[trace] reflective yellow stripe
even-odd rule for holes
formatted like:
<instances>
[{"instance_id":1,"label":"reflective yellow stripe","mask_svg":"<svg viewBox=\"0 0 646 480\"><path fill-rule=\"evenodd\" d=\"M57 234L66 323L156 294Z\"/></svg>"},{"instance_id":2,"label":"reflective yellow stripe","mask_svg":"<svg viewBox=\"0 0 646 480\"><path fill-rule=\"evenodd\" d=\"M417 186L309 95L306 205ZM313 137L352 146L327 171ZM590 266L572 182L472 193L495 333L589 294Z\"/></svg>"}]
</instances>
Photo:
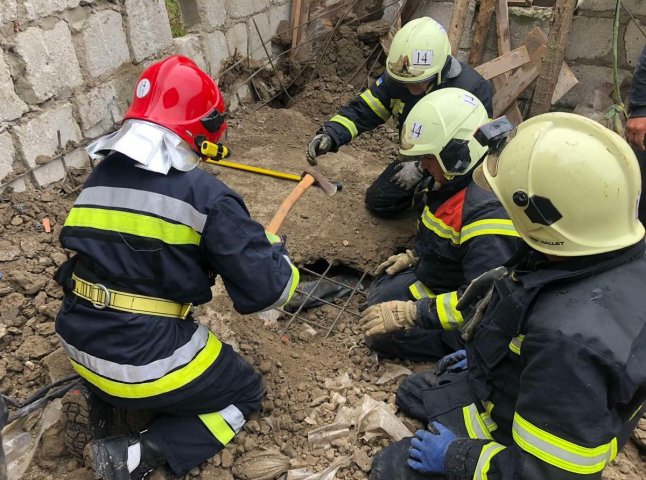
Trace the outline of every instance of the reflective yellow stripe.
<instances>
[{"instance_id":1,"label":"reflective yellow stripe","mask_svg":"<svg viewBox=\"0 0 646 480\"><path fill-rule=\"evenodd\" d=\"M495 442L492 442L485 445L482 449L477 464L473 479L476 480L487 480L491 461L494 456L506 448L506 447Z\"/></svg>"},{"instance_id":2,"label":"reflective yellow stripe","mask_svg":"<svg viewBox=\"0 0 646 480\"><path fill-rule=\"evenodd\" d=\"M353 140L358 134L358 131L356 125L353 121L346 117L341 115L336 115L330 119L331 122L335 122L340 124L346 128L350 133Z\"/></svg>"},{"instance_id":3,"label":"reflective yellow stripe","mask_svg":"<svg viewBox=\"0 0 646 480\"><path fill-rule=\"evenodd\" d=\"M187 244L200 245L201 235L186 225L172 223L156 217L123 211L94 208L74 207L70 212L65 222L66 227L82 227L129 234L160 240L167 244Z\"/></svg>"},{"instance_id":4,"label":"reflective yellow stripe","mask_svg":"<svg viewBox=\"0 0 646 480\"><path fill-rule=\"evenodd\" d=\"M495 405L491 402L486 401L482 404L485 408L485 412L480 414L480 415L483 420L488 431L491 432L495 431L498 427L491 417L491 413Z\"/></svg>"},{"instance_id":5,"label":"reflective yellow stripe","mask_svg":"<svg viewBox=\"0 0 646 480\"><path fill-rule=\"evenodd\" d=\"M206 371L218 357L222 347L221 343L211 332L205 346L194 359L184 366L156 380L144 383L130 384L111 380L96 374L80 364L70 359L73 367L79 375L101 390L112 396L123 398L144 398L167 393L182 387L196 379Z\"/></svg>"},{"instance_id":6,"label":"reflective yellow stripe","mask_svg":"<svg viewBox=\"0 0 646 480\"><path fill-rule=\"evenodd\" d=\"M469 224L462 227L460 234L460 244L463 244L474 237L484 235L502 235L519 237L518 233L515 229L511 221L506 219L483 219Z\"/></svg>"},{"instance_id":7,"label":"reflective yellow stripe","mask_svg":"<svg viewBox=\"0 0 646 480\"><path fill-rule=\"evenodd\" d=\"M422 223L430 230L440 237L451 240L454 244L458 245L460 242L460 233L455 230L433 215L427 205L424 210L422 216Z\"/></svg>"},{"instance_id":8,"label":"reflective yellow stripe","mask_svg":"<svg viewBox=\"0 0 646 480\"><path fill-rule=\"evenodd\" d=\"M436 296L436 308L439 320L444 330L455 330L460 328L464 321L462 314L457 308L458 299L457 292L454 291L442 294Z\"/></svg>"},{"instance_id":9,"label":"reflective yellow stripe","mask_svg":"<svg viewBox=\"0 0 646 480\"><path fill-rule=\"evenodd\" d=\"M413 284L409 286L409 290L415 299L419 300L423 298L435 298L436 295L427 287L420 281L418 281Z\"/></svg>"},{"instance_id":10,"label":"reflective yellow stripe","mask_svg":"<svg viewBox=\"0 0 646 480\"><path fill-rule=\"evenodd\" d=\"M601 472L607 463L613 460L617 454L617 439L613 438L609 443L592 448L580 446L541 429L523 418L516 412L514 418L512 434L515 442L520 448L551 465L566 471L583 475Z\"/></svg>"},{"instance_id":11,"label":"reflective yellow stripe","mask_svg":"<svg viewBox=\"0 0 646 480\"><path fill-rule=\"evenodd\" d=\"M364 91L360 96L374 113L383 121L387 121L390 116L390 113L385 107L372 93L369 89Z\"/></svg>"},{"instance_id":12,"label":"reflective yellow stripe","mask_svg":"<svg viewBox=\"0 0 646 480\"><path fill-rule=\"evenodd\" d=\"M290 301L299 283L300 279L300 273L298 269L290 262L290 266L292 271L291 284L289 290L289 294L286 301L283 303L286 303Z\"/></svg>"},{"instance_id":13,"label":"reflective yellow stripe","mask_svg":"<svg viewBox=\"0 0 646 480\"><path fill-rule=\"evenodd\" d=\"M512 339L509 344L509 349L516 354L519 355L521 354L521 349L522 343L525 337L525 335L519 335L519 336L512 338Z\"/></svg>"},{"instance_id":14,"label":"reflective yellow stripe","mask_svg":"<svg viewBox=\"0 0 646 480\"><path fill-rule=\"evenodd\" d=\"M644 405L642 402L637 408L629 418L628 420L629 422L633 420L635 416L639 413Z\"/></svg>"},{"instance_id":15,"label":"reflective yellow stripe","mask_svg":"<svg viewBox=\"0 0 646 480\"><path fill-rule=\"evenodd\" d=\"M275 244L282 243L282 242L281 238L277 235L273 233L265 231L266 236L268 240L271 244Z\"/></svg>"},{"instance_id":16,"label":"reflective yellow stripe","mask_svg":"<svg viewBox=\"0 0 646 480\"><path fill-rule=\"evenodd\" d=\"M493 439L486 426L475 404L471 404L471 405L463 407L463 415L466 428L470 438L475 439L482 439L489 440Z\"/></svg>"},{"instance_id":17,"label":"reflective yellow stripe","mask_svg":"<svg viewBox=\"0 0 646 480\"><path fill-rule=\"evenodd\" d=\"M100 287L96 284L84 280L73 274L72 279L74 284L73 291L76 295L102 308L108 307L116 310L145 315L152 315L168 317L172 318L185 319L191 310L193 304L181 304L168 300L159 298L140 295ZM106 290L109 294L109 298L106 300Z\"/></svg>"},{"instance_id":18,"label":"reflective yellow stripe","mask_svg":"<svg viewBox=\"0 0 646 480\"><path fill-rule=\"evenodd\" d=\"M214 437L225 447L234 437L236 433L227 423L219 412L199 415L200 420L202 421Z\"/></svg>"}]
</instances>

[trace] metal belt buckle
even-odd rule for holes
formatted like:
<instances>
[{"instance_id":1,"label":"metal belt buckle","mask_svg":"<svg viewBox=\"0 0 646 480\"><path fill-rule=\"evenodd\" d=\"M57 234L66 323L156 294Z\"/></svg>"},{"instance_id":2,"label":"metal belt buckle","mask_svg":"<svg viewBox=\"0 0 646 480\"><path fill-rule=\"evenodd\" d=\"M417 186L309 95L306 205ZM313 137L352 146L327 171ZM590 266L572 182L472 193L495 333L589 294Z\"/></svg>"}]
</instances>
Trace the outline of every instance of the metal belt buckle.
<instances>
[{"instance_id":1,"label":"metal belt buckle","mask_svg":"<svg viewBox=\"0 0 646 480\"><path fill-rule=\"evenodd\" d=\"M110 302L110 291L103 285L97 283L93 286L103 291L105 295L104 294L104 299L103 303L99 303L92 301L93 306L98 309L102 310L108 307Z\"/></svg>"}]
</instances>

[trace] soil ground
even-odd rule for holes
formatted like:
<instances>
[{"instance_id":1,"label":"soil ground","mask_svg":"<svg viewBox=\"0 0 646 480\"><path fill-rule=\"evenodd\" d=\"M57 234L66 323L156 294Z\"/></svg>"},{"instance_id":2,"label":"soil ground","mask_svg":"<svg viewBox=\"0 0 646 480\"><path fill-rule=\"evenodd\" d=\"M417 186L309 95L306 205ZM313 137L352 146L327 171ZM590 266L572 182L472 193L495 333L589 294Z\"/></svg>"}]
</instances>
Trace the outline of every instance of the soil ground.
<instances>
[{"instance_id":1,"label":"soil ground","mask_svg":"<svg viewBox=\"0 0 646 480\"><path fill-rule=\"evenodd\" d=\"M285 320L268 326L255 315L242 316L236 313L218 282L213 302L199 308L196 318L210 326L222 339L231 343L265 375L268 391L262 419L253 422L222 452L186 476L209 479L234 479L232 465L239 464L244 455L264 447L275 447L289 458L290 467L321 471L339 457L348 456L352 460L338 471L336 479L367 479L372 456L391 441L384 436L368 439L351 437L338 439L325 448L309 448L307 434L313 429L331 423L340 407L361 405L365 394L394 408L394 392L402 378L378 385L377 380L390 366L377 360L365 346L351 315L343 315L336 327L336 333L325 339L321 328L314 334L301 321L295 321L284 336L279 335ZM65 375L69 368L58 347L53 321L63 294L51 278L56 267L68 257L58 242L58 233L78 190L70 193L74 186L68 181L42 191L32 190L17 194L6 194L0 207L0 392L21 401L40 386ZM364 190L394 156L395 131L386 125L333 154L321 158L318 169L330 179L343 181L343 190L331 198L316 188L309 190L291 212L279 233L286 235L289 251L296 264L307 265L323 259L331 263L349 265L358 271L372 271L380 261L410 245L417 224L414 215L387 221L370 216L363 205ZM325 84L312 82L291 109L244 108L231 120L227 143L233 151L232 161L298 173L306 166L304 151L308 140L326 118L353 95L355 89L334 78ZM265 225L295 183L207 165L202 166L243 195L252 216ZM35 459L23 479L91 479L91 474L62 448L62 426L58 422L44 434ZM603 477L615 480L636 480L646 478L646 465L635 444L631 441ZM326 306L308 311L307 317L320 324L329 325L337 310ZM351 384L337 387L331 382L347 372ZM48 216L53 226L52 234L42 232L41 219ZM414 372L429 367L401 362ZM417 428L416 422L400 417L412 432ZM356 310L359 295L349 308Z\"/></svg>"}]
</instances>

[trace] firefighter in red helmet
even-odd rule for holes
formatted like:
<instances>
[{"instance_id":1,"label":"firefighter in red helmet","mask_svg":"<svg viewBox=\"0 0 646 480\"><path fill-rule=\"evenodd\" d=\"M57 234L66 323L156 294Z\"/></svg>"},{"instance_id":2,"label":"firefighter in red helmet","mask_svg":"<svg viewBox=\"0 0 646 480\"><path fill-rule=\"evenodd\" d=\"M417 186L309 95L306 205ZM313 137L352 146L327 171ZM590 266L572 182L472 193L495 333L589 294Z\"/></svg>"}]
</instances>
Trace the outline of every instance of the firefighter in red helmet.
<instances>
[{"instance_id":1,"label":"firefighter in red helmet","mask_svg":"<svg viewBox=\"0 0 646 480\"><path fill-rule=\"evenodd\" d=\"M226 128L224 102L215 82L186 57L174 56L148 67L139 78L132 103L121 129L92 143L87 150L93 158L101 158L70 212L60 235L62 246L77 253L57 271L56 278L66 293L56 321L56 332L83 384L69 392L62 401L66 420L66 446L78 456L82 456L99 479L142 479L156 467L166 466L181 476L222 449L239 431L252 413L259 411L264 391L261 375L238 354L192 317L192 307L211 300L211 287L219 274L237 312L248 313L274 308L288 302L298 283L298 270L291 264L282 241L251 219L242 198L216 178L197 168L202 141L217 142ZM157 417L142 431L108 438L112 407L154 411Z\"/></svg>"}]
</instances>

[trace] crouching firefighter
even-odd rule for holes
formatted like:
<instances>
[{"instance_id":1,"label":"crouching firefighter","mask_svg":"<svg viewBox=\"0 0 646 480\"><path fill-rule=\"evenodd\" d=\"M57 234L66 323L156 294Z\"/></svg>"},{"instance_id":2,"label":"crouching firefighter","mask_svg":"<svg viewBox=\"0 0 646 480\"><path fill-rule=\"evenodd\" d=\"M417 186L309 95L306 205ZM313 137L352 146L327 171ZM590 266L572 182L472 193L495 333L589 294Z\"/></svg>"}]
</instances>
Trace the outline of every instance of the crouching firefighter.
<instances>
[{"instance_id":1,"label":"crouching firefighter","mask_svg":"<svg viewBox=\"0 0 646 480\"><path fill-rule=\"evenodd\" d=\"M61 245L78 253L56 273L65 290L64 302L56 320L56 332L73 365L87 385L69 393L62 404L67 420L66 442L76 455L83 454L84 441L93 440L84 448L86 463L100 479L140 479L160 465L180 476L221 450L241 429L249 415L260 410L264 389L260 373L192 316L192 306L209 302L216 275L220 276L236 310L244 314L281 306L292 296L299 279L298 270L290 263L283 243L251 219L242 198L216 178L197 167L199 147L204 140L216 143L226 129L223 98L215 82L186 57L172 56L145 69L137 84L133 100L121 130L96 141L87 148L92 157L103 157L86 182L61 231ZM157 415L144 431L108 438L98 438L110 421L106 404L120 408L154 411Z\"/></svg>"},{"instance_id":2,"label":"crouching firefighter","mask_svg":"<svg viewBox=\"0 0 646 480\"><path fill-rule=\"evenodd\" d=\"M363 314L362 327L367 336L366 343L382 357L397 357L417 361L435 360L464 347L458 332L465 320L456 307L457 302L469 282L485 272L504 263L518 247L518 235L502 205L493 193L472 181L472 172L485 156L491 144L505 138L512 127L504 117L489 123L486 110L480 101L468 92L454 88L445 88L428 94L411 110L402 130L400 153L406 158L419 163L429 173L424 196L425 207L419 222L415 245L412 250L392 256L378 267L376 274L386 273L373 283L368 293L369 308Z\"/></svg>"},{"instance_id":3,"label":"crouching firefighter","mask_svg":"<svg viewBox=\"0 0 646 480\"><path fill-rule=\"evenodd\" d=\"M386 448L374 460L371 480L446 478L450 480L490 479L556 480L601 479L605 466L615 458L643 414L646 391L646 300L642 289L646 271L644 228L636 217L641 185L638 164L633 151L621 137L592 120L568 113L547 113L523 122L500 155L490 154L474 178L490 186L501 201L525 243L503 269L475 280L462 297L461 309L475 311L463 333L467 338L466 357L449 372L442 369L457 356L440 361L436 374L424 373L409 377L397 391L397 404L408 414L428 423L429 428Z\"/></svg>"}]
</instances>

